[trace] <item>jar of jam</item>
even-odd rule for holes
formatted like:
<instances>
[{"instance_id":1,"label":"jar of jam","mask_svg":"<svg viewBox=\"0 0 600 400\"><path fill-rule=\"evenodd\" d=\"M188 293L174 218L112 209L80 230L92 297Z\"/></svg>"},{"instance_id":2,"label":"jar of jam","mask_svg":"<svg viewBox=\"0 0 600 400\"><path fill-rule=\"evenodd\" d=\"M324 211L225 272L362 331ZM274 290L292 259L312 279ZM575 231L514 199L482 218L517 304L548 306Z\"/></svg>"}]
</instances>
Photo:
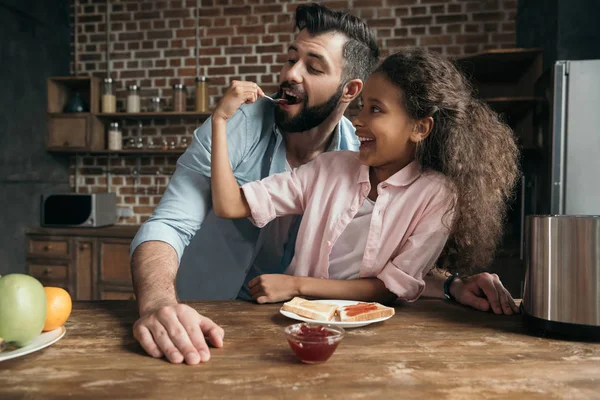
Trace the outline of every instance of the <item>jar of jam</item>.
<instances>
[{"instance_id":1,"label":"jar of jam","mask_svg":"<svg viewBox=\"0 0 600 400\"><path fill-rule=\"evenodd\" d=\"M288 343L300 361L310 364L321 363L327 361L333 354L338 346L339 342L343 339L345 332L343 328L329 325L323 325L311 323L299 323L288 326L284 330Z\"/></svg>"}]
</instances>

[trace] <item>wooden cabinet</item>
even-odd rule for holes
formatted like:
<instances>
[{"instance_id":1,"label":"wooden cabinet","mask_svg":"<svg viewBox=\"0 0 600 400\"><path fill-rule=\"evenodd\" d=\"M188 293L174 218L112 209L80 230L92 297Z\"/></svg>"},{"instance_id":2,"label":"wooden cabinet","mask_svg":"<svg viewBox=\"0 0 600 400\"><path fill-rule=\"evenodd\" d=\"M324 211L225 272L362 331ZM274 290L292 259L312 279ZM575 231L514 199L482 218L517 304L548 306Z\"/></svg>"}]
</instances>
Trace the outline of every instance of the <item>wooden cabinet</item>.
<instances>
[{"instance_id":1,"label":"wooden cabinet","mask_svg":"<svg viewBox=\"0 0 600 400\"><path fill-rule=\"evenodd\" d=\"M134 300L129 261L129 249L130 243L138 228L130 226L98 228L47 229L43 228L31 229L26 232L28 272L47 286L56 286L65 288L75 300Z\"/></svg>"},{"instance_id":2,"label":"wooden cabinet","mask_svg":"<svg viewBox=\"0 0 600 400\"><path fill-rule=\"evenodd\" d=\"M103 150L106 144L104 125L96 116L99 110L100 80L94 77L50 77L47 82L48 102L47 107L48 119L47 146L48 150L84 151ZM85 112L75 113L65 113L65 107L76 94L79 95L86 107Z\"/></svg>"}]
</instances>

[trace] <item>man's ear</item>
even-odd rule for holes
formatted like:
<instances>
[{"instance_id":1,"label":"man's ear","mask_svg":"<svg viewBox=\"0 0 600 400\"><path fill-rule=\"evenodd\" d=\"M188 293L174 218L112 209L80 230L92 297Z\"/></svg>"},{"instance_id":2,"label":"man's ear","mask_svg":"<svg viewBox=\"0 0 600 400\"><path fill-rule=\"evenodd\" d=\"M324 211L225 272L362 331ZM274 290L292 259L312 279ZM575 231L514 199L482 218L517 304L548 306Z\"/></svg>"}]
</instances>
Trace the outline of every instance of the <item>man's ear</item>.
<instances>
[{"instance_id":1,"label":"man's ear","mask_svg":"<svg viewBox=\"0 0 600 400\"><path fill-rule=\"evenodd\" d=\"M340 100L342 102L349 103L358 97L363 88L363 84L362 80L358 79L354 79L348 82L347 82L344 88L342 96Z\"/></svg>"},{"instance_id":2,"label":"man's ear","mask_svg":"<svg viewBox=\"0 0 600 400\"><path fill-rule=\"evenodd\" d=\"M411 141L416 143L422 141L427 138L432 131L434 125L434 121L432 117L429 117L418 120L416 119L413 131L410 136Z\"/></svg>"}]
</instances>

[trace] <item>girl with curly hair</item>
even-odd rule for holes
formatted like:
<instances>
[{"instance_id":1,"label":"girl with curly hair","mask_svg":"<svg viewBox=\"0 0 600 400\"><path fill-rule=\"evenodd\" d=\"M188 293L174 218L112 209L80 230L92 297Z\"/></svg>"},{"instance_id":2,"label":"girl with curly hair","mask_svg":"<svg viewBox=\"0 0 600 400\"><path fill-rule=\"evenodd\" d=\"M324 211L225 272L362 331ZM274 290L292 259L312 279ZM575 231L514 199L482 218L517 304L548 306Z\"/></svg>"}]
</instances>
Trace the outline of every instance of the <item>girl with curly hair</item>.
<instances>
[{"instance_id":1,"label":"girl with curly hair","mask_svg":"<svg viewBox=\"0 0 600 400\"><path fill-rule=\"evenodd\" d=\"M259 303L283 301L298 296L386 302L398 298L409 301L415 301L425 289L424 276L436 265L452 273L465 274L490 263L500 238L508 201L519 174L517 147L513 133L488 106L473 97L472 90L466 80L450 61L439 55L422 49L409 49L389 56L368 79L362 91L362 109L353 123L361 144L359 153L344 151L325 153L297 169L243 185L240 190L229 164L226 136L226 119L213 119L212 164L212 187L213 207L217 216L228 218L249 217L260 228L278 216L294 214L303 215L298 234L294 257L285 274L259 276L250 283L251 294ZM242 103L254 101L264 93L256 84L246 83L228 90L214 113L232 113Z\"/></svg>"}]
</instances>

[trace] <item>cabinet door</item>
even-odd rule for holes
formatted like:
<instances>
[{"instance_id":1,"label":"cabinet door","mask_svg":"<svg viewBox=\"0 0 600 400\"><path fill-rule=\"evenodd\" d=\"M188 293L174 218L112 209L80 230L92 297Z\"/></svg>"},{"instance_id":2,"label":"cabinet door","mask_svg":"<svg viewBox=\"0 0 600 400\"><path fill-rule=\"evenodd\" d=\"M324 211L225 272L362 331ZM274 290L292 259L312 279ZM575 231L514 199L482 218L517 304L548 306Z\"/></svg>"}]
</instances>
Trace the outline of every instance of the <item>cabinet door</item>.
<instances>
[{"instance_id":1,"label":"cabinet door","mask_svg":"<svg viewBox=\"0 0 600 400\"><path fill-rule=\"evenodd\" d=\"M132 281L130 272L129 251L131 241L128 239L121 239L99 238L100 251L99 272L99 280L103 285L112 286L118 286L132 288Z\"/></svg>"},{"instance_id":2,"label":"cabinet door","mask_svg":"<svg viewBox=\"0 0 600 400\"><path fill-rule=\"evenodd\" d=\"M72 298L76 301L76 296L71 283L70 275L71 269L69 260L37 259L28 259L28 268L29 274L39 280L42 285L45 286L60 287L68 291Z\"/></svg>"},{"instance_id":3,"label":"cabinet door","mask_svg":"<svg viewBox=\"0 0 600 400\"><path fill-rule=\"evenodd\" d=\"M75 252L76 280L76 300L93 300L93 272L94 268L93 263L94 259L95 241L91 238L78 238L74 240Z\"/></svg>"},{"instance_id":4,"label":"cabinet door","mask_svg":"<svg viewBox=\"0 0 600 400\"><path fill-rule=\"evenodd\" d=\"M47 147L50 149L85 149L87 146L87 135L89 127L89 122L87 116L64 116L59 117L48 117L48 130Z\"/></svg>"}]
</instances>

